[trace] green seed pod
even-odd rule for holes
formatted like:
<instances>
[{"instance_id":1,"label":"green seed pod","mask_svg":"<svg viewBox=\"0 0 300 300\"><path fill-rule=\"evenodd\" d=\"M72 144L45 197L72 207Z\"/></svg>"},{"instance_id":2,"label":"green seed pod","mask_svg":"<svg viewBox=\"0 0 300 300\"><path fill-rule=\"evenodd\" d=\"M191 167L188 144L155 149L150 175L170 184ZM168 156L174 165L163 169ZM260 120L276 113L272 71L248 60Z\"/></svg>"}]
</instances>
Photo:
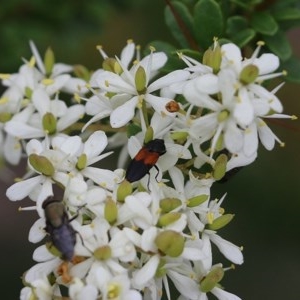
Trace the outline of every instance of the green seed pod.
<instances>
[{"instance_id":1,"label":"green seed pod","mask_svg":"<svg viewBox=\"0 0 300 300\"><path fill-rule=\"evenodd\" d=\"M82 153L79 157L77 162L76 167L78 170L82 170L86 167L87 163L87 155L84 153Z\"/></svg>"},{"instance_id":2,"label":"green seed pod","mask_svg":"<svg viewBox=\"0 0 300 300\"><path fill-rule=\"evenodd\" d=\"M145 70L141 65L137 70L135 74L135 83L136 89L139 95L146 93L146 86L147 82L146 81L146 74Z\"/></svg>"},{"instance_id":3,"label":"green seed pod","mask_svg":"<svg viewBox=\"0 0 300 300\"><path fill-rule=\"evenodd\" d=\"M144 144L147 144L148 142L152 141L154 136L154 132L153 127L149 126L146 131L144 140Z\"/></svg>"},{"instance_id":4,"label":"green seed pod","mask_svg":"<svg viewBox=\"0 0 300 300\"><path fill-rule=\"evenodd\" d=\"M219 123L220 123L227 120L230 114L231 113L227 110L223 110L218 114L217 119Z\"/></svg>"},{"instance_id":5,"label":"green seed pod","mask_svg":"<svg viewBox=\"0 0 300 300\"><path fill-rule=\"evenodd\" d=\"M179 233L175 231L171 230L167 230L158 234L155 240L155 243L158 248L162 253L171 257L177 257L181 255L183 251L185 241L183 236Z\"/></svg>"},{"instance_id":6,"label":"green seed pod","mask_svg":"<svg viewBox=\"0 0 300 300\"><path fill-rule=\"evenodd\" d=\"M226 155L224 154L222 154L218 156L215 163L213 172L212 173L214 179L216 180L220 180L224 176L226 172L226 168L228 159Z\"/></svg>"},{"instance_id":7,"label":"green seed pod","mask_svg":"<svg viewBox=\"0 0 300 300\"><path fill-rule=\"evenodd\" d=\"M51 113L46 113L43 117L42 122L43 125L43 129L50 135L56 133L57 123L55 116Z\"/></svg>"},{"instance_id":8,"label":"green seed pod","mask_svg":"<svg viewBox=\"0 0 300 300\"><path fill-rule=\"evenodd\" d=\"M117 205L112 199L108 199L105 204L104 211L104 216L107 221L112 225L117 219L118 213L118 209Z\"/></svg>"},{"instance_id":9,"label":"green seed pod","mask_svg":"<svg viewBox=\"0 0 300 300\"><path fill-rule=\"evenodd\" d=\"M174 198L165 198L161 200L159 205L163 213L167 213L175 209L181 205L182 205L182 201L180 199Z\"/></svg>"},{"instance_id":10,"label":"green seed pod","mask_svg":"<svg viewBox=\"0 0 300 300\"><path fill-rule=\"evenodd\" d=\"M241 72L240 73L240 78L239 78L241 83L245 85L252 83L256 80L259 74L259 70L257 66L250 64L246 66L245 66Z\"/></svg>"},{"instance_id":11,"label":"green seed pod","mask_svg":"<svg viewBox=\"0 0 300 300\"><path fill-rule=\"evenodd\" d=\"M202 279L200 283L200 290L205 293L210 292L222 279L224 275L224 271L222 267L214 267L207 275L207 276Z\"/></svg>"},{"instance_id":12,"label":"green seed pod","mask_svg":"<svg viewBox=\"0 0 300 300\"><path fill-rule=\"evenodd\" d=\"M52 73L53 67L55 63L55 58L54 53L50 47L46 50L44 57L44 63L46 74L46 76L48 76Z\"/></svg>"},{"instance_id":13,"label":"green seed pod","mask_svg":"<svg viewBox=\"0 0 300 300\"><path fill-rule=\"evenodd\" d=\"M213 221L213 223L208 225L208 229L212 230L216 230L220 229L224 227L231 222L235 215L233 214L225 214L217 218Z\"/></svg>"},{"instance_id":14,"label":"green seed pod","mask_svg":"<svg viewBox=\"0 0 300 300\"><path fill-rule=\"evenodd\" d=\"M77 77L85 80L88 81L90 80L91 74L89 70L85 66L78 64L73 66L73 71L76 76Z\"/></svg>"},{"instance_id":15,"label":"green seed pod","mask_svg":"<svg viewBox=\"0 0 300 300\"><path fill-rule=\"evenodd\" d=\"M189 135L188 132L183 132L177 131L179 132L172 132L170 135L170 136L172 140L176 140L185 141Z\"/></svg>"},{"instance_id":16,"label":"green seed pod","mask_svg":"<svg viewBox=\"0 0 300 300\"><path fill-rule=\"evenodd\" d=\"M119 75L123 72L122 68L118 62L115 58L106 58L103 62L102 66L105 71L109 71Z\"/></svg>"},{"instance_id":17,"label":"green seed pod","mask_svg":"<svg viewBox=\"0 0 300 300\"><path fill-rule=\"evenodd\" d=\"M53 176L55 169L51 162L45 156L41 156L36 154L30 154L28 160L29 158L29 162L34 169L38 172L46 176Z\"/></svg>"},{"instance_id":18,"label":"green seed pod","mask_svg":"<svg viewBox=\"0 0 300 300\"><path fill-rule=\"evenodd\" d=\"M95 259L100 260L106 260L111 258L111 250L110 246L106 245L101 247L100 247L95 250L93 254L95 258Z\"/></svg>"},{"instance_id":19,"label":"green seed pod","mask_svg":"<svg viewBox=\"0 0 300 300\"><path fill-rule=\"evenodd\" d=\"M191 198L187 200L187 206L190 207L195 207L200 205L206 201L207 201L208 197L208 195L204 194L203 195L199 195Z\"/></svg>"},{"instance_id":20,"label":"green seed pod","mask_svg":"<svg viewBox=\"0 0 300 300\"><path fill-rule=\"evenodd\" d=\"M169 225L177 221L181 217L181 213L175 212L169 212L171 213L167 213L161 216L160 217L158 221L157 226L162 227Z\"/></svg>"},{"instance_id":21,"label":"green seed pod","mask_svg":"<svg viewBox=\"0 0 300 300\"><path fill-rule=\"evenodd\" d=\"M121 202L124 202L125 198L132 193L132 187L131 183L126 180L124 180L119 186L117 190L117 200Z\"/></svg>"},{"instance_id":22,"label":"green seed pod","mask_svg":"<svg viewBox=\"0 0 300 300\"><path fill-rule=\"evenodd\" d=\"M219 43L216 43L213 49L211 48L210 48L204 52L203 59L203 64L204 64L212 68L213 69L213 73L216 74L219 72L222 58L221 49Z\"/></svg>"}]
</instances>

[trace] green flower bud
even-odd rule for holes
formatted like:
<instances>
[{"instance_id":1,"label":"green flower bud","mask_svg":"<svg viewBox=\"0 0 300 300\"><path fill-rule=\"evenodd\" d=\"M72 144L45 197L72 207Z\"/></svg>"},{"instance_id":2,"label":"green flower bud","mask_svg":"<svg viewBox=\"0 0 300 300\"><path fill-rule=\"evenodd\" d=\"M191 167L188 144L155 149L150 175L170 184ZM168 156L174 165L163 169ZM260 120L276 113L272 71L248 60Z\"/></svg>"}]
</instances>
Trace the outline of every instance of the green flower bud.
<instances>
[{"instance_id":1,"label":"green flower bud","mask_svg":"<svg viewBox=\"0 0 300 300\"><path fill-rule=\"evenodd\" d=\"M139 95L146 93L146 85L147 83L146 78L147 80L146 75L145 69L141 66L137 69L135 76L135 83L136 89Z\"/></svg>"},{"instance_id":2,"label":"green flower bud","mask_svg":"<svg viewBox=\"0 0 300 300\"><path fill-rule=\"evenodd\" d=\"M214 267L207 275L207 276L202 279L200 283L200 290L205 293L210 292L222 279L224 275L224 271L222 267Z\"/></svg>"},{"instance_id":3,"label":"green flower bud","mask_svg":"<svg viewBox=\"0 0 300 300\"><path fill-rule=\"evenodd\" d=\"M166 260L162 258L161 258L156 271L155 277L159 278L164 276L165 274L166 276L167 271L166 267L165 269Z\"/></svg>"},{"instance_id":4,"label":"green flower bud","mask_svg":"<svg viewBox=\"0 0 300 300\"><path fill-rule=\"evenodd\" d=\"M144 141L145 144L153 140L154 134L153 128L150 126L149 126L146 131Z\"/></svg>"},{"instance_id":5,"label":"green flower bud","mask_svg":"<svg viewBox=\"0 0 300 300\"><path fill-rule=\"evenodd\" d=\"M108 199L105 204L104 211L104 216L107 221L112 225L117 219L118 214L118 210L116 202L115 203L112 199Z\"/></svg>"},{"instance_id":6,"label":"green flower bud","mask_svg":"<svg viewBox=\"0 0 300 300\"><path fill-rule=\"evenodd\" d=\"M199 195L191 198L187 200L187 206L190 207L195 207L200 205L206 201L207 201L208 197L208 195L204 194L203 195Z\"/></svg>"},{"instance_id":7,"label":"green flower bud","mask_svg":"<svg viewBox=\"0 0 300 300\"><path fill-rule=\"evenodd\" d=\"M163 213L167 213L173 210L181 205L182 205L182 201L180 199L174 198L165 198L160 201L160 207Z\"/></svg>"},{"instance_id":8,"label":"green flower bud","mask_svg":"<svg viewBox=\"0 0 300 300\"><path fill-rule=\"evenodd\" d=\"M4 112L0 113L0 121L1 123L5 123L9 121L11 119L12 115L11 113L7 112Z\"/></svg>"},{"instance_id":9,"label":"green flower bud","mask_svg":"<svg viewBox=\"0 0 300 300\"><path fill-rule=\"evenodd\" d=\"M111 255L111 250L110 246L106 245L101 247L100 247L95 250L93 254L95 258L95 259L100 260L105 260L110 259L112 254Z\"/></svg>"},{"instance_id":10,"label":"green flower bud","mask_svg":"<svg viewBox=\"0 0 300 300\"><path fill-rule=\"evenodd\" d=\"M27 99L31 99L31 98L33 91L31 88L27 87L25 89L25 96Z\"/></svg>"},{"instance_id":11,"label":"green flower bud","mask_svg":"<svg viewBox=\"0 0 300 300\"><path fill-rule=\"evenodd\" d=\"M217 117L218 122L220 123L227 120L230 114L231 113L227 110L224 110L220 112Z\"/></svg>"},{"instance_id":12,"label":"green flower bud","mask_svg":"<svg viewBox=\"0 0 300 300\"><path fill-rule=\"evenodd\" d=\"M203 64L204 64L212 68L213 69L213 73L216 74L219 72L222 58L221 51L221 49L219 43L215 43L214 49L210 48L204 52L203 59Z\"/></svg>"},{"instance_id":13,"label":"green flower bud","mask_svg":"<svg viewBox=\"0 0 300 300\"><path fill-rule=\"evenodd\" d=\"M220 229L224 227L231 222L235 215L233 214L225 214L221 216L215 219L214 219L213 223L208 225L208 229L212 230L216 230Z\"/></svg>"},{"instance_id":14,"label":"green flower bud","mask_svg":"<svg viewBox=\"0 0 300 300\"><path fill-rule=\"evenodd\" d=\"M185 244L184 238L180 233L172 230L167 230L158 234L155 240L155 243L158 248L162 253L171 257L177 257L181 255L183 251L184 247L184 242Z\"/></svg>"},{"instance_id":15,"label":"green flower bud","mask_svg":"<svg viewBox=\"0 0 300 300\"><path fill-rule=\"evenodd\" d=\"M46 176L51 176L54 174L55 170L54 166L52 164L49 159L44 156L42 156L35 154L30 154L28 160L29 158L29 162L34 169L38 172Z\"/></svg>"},{"instance_id":16,"label":"green flower bud","mask_svg":"<svg viewBox=\"0 0 300 300\"><path fill-rule=\"evenodd\" d=\"M241 83L245 85L252 83L256 80L259 74L259 70L257 66L250 64L246 66L245 66L241 72L240 73L240 78L239 78Z\"/></svg>"},{"instance_id":17,"label":"green flower bud","mask_svg":"<svg viewBox=\"0 0 300 300\"><path fill-rule=\"evenodd\" d=\"M132 187L131 183L126 180L124 180L119 186L117 190L117 200L121 202L124 202L125 198L132 193Z\"/></svg>"},{"instance_id":18,"label":"green flower bud","mask_svg":"<svg viewBox=\"0 0 300 300\"><path fill-rule=\"evenodd\" d=\"M213 172L212 174L214 179L216 180L220 180L224 176L226 172L226 168L228 159L226 155L224 154L222 154L218 156L215 163Z\"/></svg>"},{"instance_id":19,"label":"green flower bud","mask_svg":"<svg viewBox=\"0 0 300 300\"><path fill-rule=\"evenodd\" d=\"M173 140L186 141L186 139L187 139L189 135L188 132L172 132L170 135L171 139Z\"/></svg>"},{"instance_id":20,"label":"green flower bud","mask_svg":"<svg viewBox=\"0 0 300 300\"><path fill-rule=\"evenodd\" d=\"M112 72L116 74L120 75L123 71L121 66L115 58L106 58L103 62L103 64L102 65L104 70Z\"/></svg>"},{"instance_id":21,"label":"green flower bud","mask_svg":"<svg viewBox=\"0 0 300 300\"><path fill-rule=\"evenodd\" d=\"M44 63L46 74L46 76L48 76L52 73L53 67L55 63L55 58L54 53L50 47L46 50L44 58Z\"/></svg>"},{"instance_id":22,"label":"green flower bud","mask_svg":"<svg viewBox=\"0 0 300 300\"><path fill-rule=\"evenodd\" d=\"M172 212L165 214L161 216L160 217L158 221L157 226L163 227L173 223L177 221L181 216L181 213L175 212Z\"/></svg>"},{"instance_id":23,"label":"green flower bud","mask_svg":"<svg viewBox=\"0 0 300 300\"><path fill-rule=\"evenodd\" d=\"M46 113L43 117L42 121L43 127L44 130L50 135L54 134L56 132L56 128L57 124L55 116L51 113Z\"/></svg>"},{"instance_id":24,"label":"green flower bud","mask_svg":"<svg viewBox=\"0 0 300 300\"><path fill-rule=\"evenodd\" d=\"M79 78L83 79L88 82L89 81L91 76L90 72L85 66L77 64L78 65L74 65L73 70L74 74Z\"/></svg>"},{"instance_id":25,"label":"green flower bud","mask_svg":"<svg viewBox=\"0 0 300 300\"><path fill-rule=\"evenodd\" d=\"M87 163L87 155L84 153L82 153L79 157L77 162L76 167L78 170L82 170L86 167Z\"/></svg>"}]
</instances>

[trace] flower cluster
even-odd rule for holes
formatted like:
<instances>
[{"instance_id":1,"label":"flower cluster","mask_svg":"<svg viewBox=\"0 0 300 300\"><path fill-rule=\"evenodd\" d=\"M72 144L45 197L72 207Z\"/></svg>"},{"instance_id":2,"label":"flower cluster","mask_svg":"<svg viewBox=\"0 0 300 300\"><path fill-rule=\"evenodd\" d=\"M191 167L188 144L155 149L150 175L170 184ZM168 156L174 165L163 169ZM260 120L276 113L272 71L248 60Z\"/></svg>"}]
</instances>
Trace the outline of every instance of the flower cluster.
<instances>
[{"instance_id":1,"label":"flower cluster","mask_svg":"<svg viewBox=\"0 0 300 300\"><path fill-rule=\"evenodd\" d=\"M164 295L169 299L207 299L210 292L219 299L241 299L223 288L220 283L227 270L243 263L242 249L219 236L219 230L229 224L235 215L226 213L222 206L225 196L214 200L211 191L214 182L225 179L230 170L248 165L256 159L259 141L270 151L276 142L282 143L264 121L270 118L293 118L282 113L283 108L275 93L281 85L269 92L263 85L263 81L280 76L284 73L273 73L279 66L279 59L273 54L259 55L261 43L249 59L243 59L239 48L231 43L220 46L217 41L204 54L202 63L179 52L178 54L185 67L163 74L163 68L167 61L167 55L152 48L147 56L141 57L140 49L129 40L119 57L110 57L98 46L104 66L91 74L81 66L76 68L55 62L53 52L48 49L43 61L34 45L30 42L33 57L22 65L17 74L1 74L2 82L7 88L0 101L0 119L3 157L12 164L18 164L22 155L27 158L28 170L21 180L9 187L6 194L10 200L17 201L29 197L35 204L22 210L35 209L39 216L29 231L29 241L35 243L42 241L48 233L50 241L40 246L34 251L33 258L37 263L23 275L25 286L21 292L21 299L51 299L59 297L74 299L161 299ZM104 162L113 153L106 150L120 148L118 162L113 168L105 169ZM212 252L213 243L225 258L223 262L216 262ZM130 170L125 168L129 155L131 159ZM170 285L176 288L173 296Z\"/></svg>"}]
</instances>

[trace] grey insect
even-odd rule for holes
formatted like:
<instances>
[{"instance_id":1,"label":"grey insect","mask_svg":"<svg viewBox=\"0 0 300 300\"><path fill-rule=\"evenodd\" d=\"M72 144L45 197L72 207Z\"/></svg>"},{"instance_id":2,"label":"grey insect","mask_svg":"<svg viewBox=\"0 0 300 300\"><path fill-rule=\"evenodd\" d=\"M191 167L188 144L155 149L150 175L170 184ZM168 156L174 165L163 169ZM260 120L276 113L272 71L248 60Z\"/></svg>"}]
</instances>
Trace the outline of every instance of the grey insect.
<instances>
[{"instance_id":1,"label":"grey insect","mask_svg":"<svg viewBox=\"0 0 300 300\"><path fill-rule=\"evenodd\" d=\"M42 206L45 212L46 224L45 231L50 235L50 239L53 245L61 252L62 256L61 258L66 261L71 261L74 256L74 249L76 242L76 233L77 233L70 223L73 220L78 216L76 215L70 219L69 218L64 205L62 201L49 198L44 201Z\"/></svg>"}]
</instances>

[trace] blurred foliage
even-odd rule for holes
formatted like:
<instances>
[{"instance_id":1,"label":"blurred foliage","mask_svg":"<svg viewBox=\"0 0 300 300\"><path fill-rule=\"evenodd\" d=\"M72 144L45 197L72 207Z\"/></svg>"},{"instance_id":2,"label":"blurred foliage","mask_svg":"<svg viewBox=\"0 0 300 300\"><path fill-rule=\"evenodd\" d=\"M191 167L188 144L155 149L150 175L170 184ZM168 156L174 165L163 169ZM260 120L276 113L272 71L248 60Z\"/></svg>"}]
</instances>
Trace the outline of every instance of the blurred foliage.
<instances>
[{"instance_id":1,"label":"blurred foliage","mask_svg":"<svg viewBox=\"0 0 300 300\"><path fill-rule=\"evenodd\" d=\"M265 49L274 53L280 58L283 68L287 70L288 74L286 78L290 81L300 82L300 61L293 56L292 49L286 35L287 31L300 25L300 4L299 0L249 0L245 1L233 0L178 0L172 1L168 0L165 12L165 16L166 22L172 34L184 52L188 49L203 53L212 43L213 39L217 37L221 43L233 42L245 50L254 49L258 41L264 41L266 45ZM164 44L160 44L157 49L169 51L169 56L175 53L170 50L170 45Z\"/></svg>"},{"instance_id":2,"label":"blurred foliage","mask_svg":"<svg viewBox=\"0 0 300 300\"><path fill-rule=\"evenodd\" d=\"M79 0L75 1L69 0L61 1L57 0L49 1L32 0L28 1L24 0L12 0L10 1L1 1L0 16L0 38L2 47L0 48L1 62L1 71L7 71L15 70L20 64L20 58L29 53L28 40L32 39L39 45L47 46L62 45L62 51L75 59L83 46L82 44L92 35L99 35L103 30L103 24L107 23L114 12L118 13L121 11L125 13L133 7L145 6L146 0L139 1L129 0L91 0L87 1Z\"/></svg>"}]
</instances>

